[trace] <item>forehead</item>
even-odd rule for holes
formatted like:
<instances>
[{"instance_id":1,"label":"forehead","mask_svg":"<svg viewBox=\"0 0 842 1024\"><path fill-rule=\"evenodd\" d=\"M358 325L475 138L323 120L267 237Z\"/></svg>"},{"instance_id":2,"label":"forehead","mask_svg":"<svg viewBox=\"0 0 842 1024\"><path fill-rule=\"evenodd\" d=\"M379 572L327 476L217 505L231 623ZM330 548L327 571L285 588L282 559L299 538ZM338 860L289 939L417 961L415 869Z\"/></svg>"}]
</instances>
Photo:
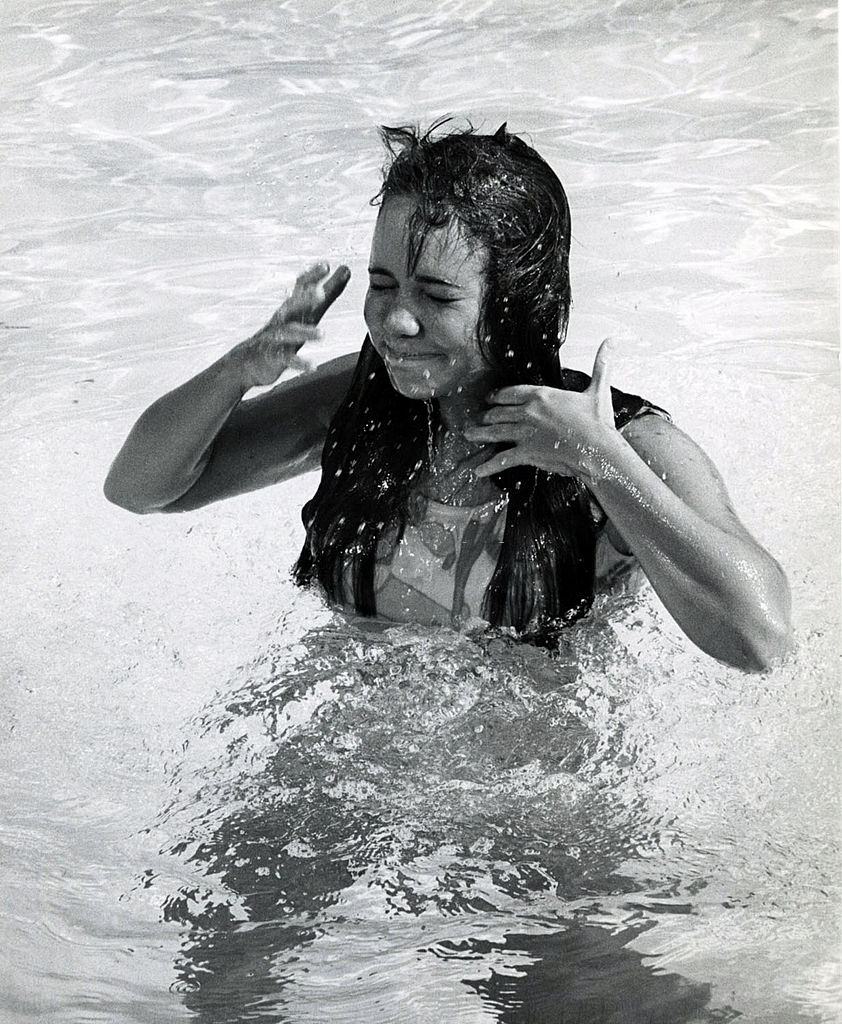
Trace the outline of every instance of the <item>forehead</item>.
<instances>
[{"instance_id":1,"label":"forehead","mask_svg":"<svg viewBox=\"0 0 842 1024\"><path fill-rule=\"evenodd\" d=\"M444 226L427 229L416 266L412 270L417 275L430 275L452 279L483 276L486 264L486 253L481 243L467 237L458 223L454 220ZM410 257L412 253L410 221L418 205L411 197L394 197L386 200L380 208L372 242L372 260L379 264L389 264L386 268L394 272L398 270L409 272Z\"/></svg>"}]
</instances>

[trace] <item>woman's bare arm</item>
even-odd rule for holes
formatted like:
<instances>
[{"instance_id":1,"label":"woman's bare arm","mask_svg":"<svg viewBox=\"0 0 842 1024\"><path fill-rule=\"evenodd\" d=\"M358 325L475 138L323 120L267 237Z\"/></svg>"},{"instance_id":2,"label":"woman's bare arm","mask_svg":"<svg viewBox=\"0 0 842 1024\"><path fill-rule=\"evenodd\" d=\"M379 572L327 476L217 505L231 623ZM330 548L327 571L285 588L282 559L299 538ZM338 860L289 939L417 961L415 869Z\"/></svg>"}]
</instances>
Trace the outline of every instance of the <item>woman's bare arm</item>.
<instances>
[{"instance_id":1,"label":"woman's bare arm","mask_svg":"<svg viewBox=\"0 0 842 1024\"><path fill-rule=\"evenodd\" d=\"M765 670L788 649L790 638L790 593L783 571L770 555L753 539L734 513L721 478L703 451L671 423L653 415L639 417L621 432L616 431L607 371L608 347L604 343L597 354L591 385L582 393L525 385L499 389L489 397L490 409L464 434L474 441L511 445L477 468L477 476L487 476L513 465L534 465L547 471L577 476L585 483L609 519L608 534L617 548L635 555L663 603L690 639L708 654L746 670Z\"/></svg>"},{"instance_id":2,"label":"woman's bare arm","mask_svg":"<svg viewBox=\"0 0 842 1024\"><path fill-rule=\"evenodd\" d=\"M327 264L318 264L300 276L292 293L264 328L189 381L160 398L141 415L115 459L104 485L105 496L112 502L137 513L193 507L271 483L308 468L349 380L352 356L334 360L310 374L282 384L258 398L242 402L250 388L272 384L292 364L301 345L318 337L317 322L346 286L350 272L343 266L329 277Z\"/></svg>"},{"instance_id":3,"label":"woman's bare arm","mask_svg":"<svg viewBox=\"0 0 842 1024\"><path fill-rule=\"evenodd\" d=\"M736 515L720 475L704 452L674 425L655 416L645 416L634 422L606 448L588 485L609 518L609 535L617 548L635 554L661 600L687 635L703 650L717 658L747 670L766 669L787 650L790 642L790 591L782 568L754 539Z\"/></svg>"},{"instance_id":4,"label":"woman's bare arm","mask_svg":"<svg viewBox=\"0 0 842 1024\"><path fill-rule=\"evenodd\" d=\"M259 397L241 402L232 412L213 442L201 473L186 493L159 509L163 512L188 511L221 499L274 484L318 467L329 424L346 393L358 358L357 352L327 362L310 372L280 384Z\"/></svg>"}]
</instances>

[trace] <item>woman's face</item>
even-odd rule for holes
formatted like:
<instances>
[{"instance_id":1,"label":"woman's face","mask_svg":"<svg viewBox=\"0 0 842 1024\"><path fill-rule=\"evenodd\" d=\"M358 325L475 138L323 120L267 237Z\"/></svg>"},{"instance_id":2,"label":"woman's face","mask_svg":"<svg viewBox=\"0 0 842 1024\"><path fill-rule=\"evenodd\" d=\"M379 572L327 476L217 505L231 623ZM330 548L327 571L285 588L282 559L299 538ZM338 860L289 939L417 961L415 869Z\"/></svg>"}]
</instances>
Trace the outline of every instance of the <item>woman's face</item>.
<instances>
[{"instance_id":1,"label":"woman's face","mask_svg":"<svg viewBox=\"0 0 842 1024\"><path fill-rule=\"evenodd\" d=\"M407 222L417 205L411 197L397 197L386 200L379 212L373 239L369 270L369 287L365 302L365 319L373 346L385 362L393 387L404 396L417 399L484 396L491 385L492 372L480 353L477 338L485 275L486 253L479 244L469 245L457 227L447 226L429 231L415 268L408 270L409 235Z\"/></svg>"}]
</instances>

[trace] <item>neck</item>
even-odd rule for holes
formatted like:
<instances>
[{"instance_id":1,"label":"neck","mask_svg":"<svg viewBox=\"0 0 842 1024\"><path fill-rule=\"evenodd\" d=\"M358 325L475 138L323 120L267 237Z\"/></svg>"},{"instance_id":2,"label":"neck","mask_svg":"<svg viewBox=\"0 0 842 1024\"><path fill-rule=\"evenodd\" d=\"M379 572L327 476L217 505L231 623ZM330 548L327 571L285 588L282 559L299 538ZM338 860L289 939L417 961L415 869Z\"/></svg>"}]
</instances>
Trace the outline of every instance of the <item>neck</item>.
<instances>
[{"instance_id":1,"label":"neck","mask_svg":"<svg viewBox=\"0 0 842 1024\"><path fill-rule=\"evenodd\" d=\"M499 496L499 491L490 479L477 479L473 470L488 459L493 452L493 446L484 443L470 441L464 437L464 428L475 421L486 405L484 396L461 394L439 398L439 407L442 429L431 442L429 475L424 487L429 496L444 503L467 506L481 504Z\"/></svg>"},{"instance_id":2,"label":"neck","mask_svg":"<svg viewBox=\"0 0 842 1024\"><path fill-rule=\"evenodd\" d=\"M461 392L439 398L438 403L441 420L446 430L462 433L465 427L472 423L476 423L479 415L486 407L485 396L487 392L483 389L482 393L473 390L471 393Z\"/></svg>"}]
</instances>

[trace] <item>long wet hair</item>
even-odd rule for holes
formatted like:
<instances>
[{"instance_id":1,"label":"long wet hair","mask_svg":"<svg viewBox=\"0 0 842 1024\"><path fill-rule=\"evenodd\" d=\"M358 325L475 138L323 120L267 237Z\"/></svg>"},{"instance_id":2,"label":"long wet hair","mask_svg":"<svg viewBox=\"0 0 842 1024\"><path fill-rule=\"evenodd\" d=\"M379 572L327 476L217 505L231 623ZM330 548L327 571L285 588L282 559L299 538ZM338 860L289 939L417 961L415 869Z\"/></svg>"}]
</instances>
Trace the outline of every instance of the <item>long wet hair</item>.
<instances>
[{"instance_id":1,"label":"long wet hair","mask_svg":"<svg viewBox=\"0 0 842 1024\"><path fill-rule=\"evenodd\" d=\"M566 336L571 296L569 276L570 212L564 189L554 171L530 146L502 126L492 135L479 135L471 128L441 134L442 121L423 133L412 127L380 128L390 158L374 205L409 196L418 204L409 222L409 267L416 263L430 230L451 224L459 228L463 237L482 246L487 254L486 279L476 341L501 385L529 384L584 390L588 376L561 369L558 351ZM430 437L439 424L438 403L406 398L393 388L382 360L366 337L347 395L331 423L322 455L322 478L317 492L302 510L307 537L293 574L300 584L318 579L332 603L352 605L359 614L375 616L374 570L380 544L398 544L407 521L409 498L429 464ZM481 614L492 625L509 626L538 640L586 613L593 601L596 527L587 490L576 478L547 473L527 465L497 473L492 479L509 497L501 553L483 599Z\"/></svg>"}]
</instances>

